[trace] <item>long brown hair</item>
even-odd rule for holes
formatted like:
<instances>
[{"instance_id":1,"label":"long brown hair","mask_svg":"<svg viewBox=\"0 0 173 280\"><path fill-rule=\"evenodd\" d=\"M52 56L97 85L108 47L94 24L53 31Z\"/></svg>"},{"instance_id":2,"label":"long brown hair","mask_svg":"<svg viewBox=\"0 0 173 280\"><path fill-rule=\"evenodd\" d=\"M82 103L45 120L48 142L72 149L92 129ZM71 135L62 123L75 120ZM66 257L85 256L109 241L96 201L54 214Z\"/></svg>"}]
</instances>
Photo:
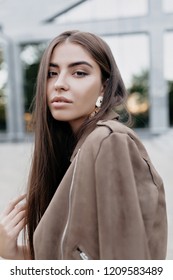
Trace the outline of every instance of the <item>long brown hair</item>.
<instances>
[{"instance_id":1,"label":"long brown hair","mask_svg":"<svg viewBox=\"0 0 173 280\"><path fill-rule=\"evenodd\" d=\"M33 116L35 132L35 141L32 164L29 179L27 200L28 204L26 220L30 252L33 259L34 257L33 240L33 236L35 229L44 213L65 173L70 163L69 160L77 140L82 134L87 129L95 127L98 120L102 118L111 108L115 108L119 105L123 103L126 97L126 90L117 66L111 51L109 47L104 40L97 36L88 32L72 31L67 31L56 37L49 45L45 51L42 58L39 69L37 81L37 87L35 99ZM48 69L51 56L54 49L58 44L61 44L67 40L72 43L80 45L86 50L99 66L102 74L102 81L105 85L103 102L100 110L94 117L86 119L77 135L73 135L71 128L67 122L56 121L52 116L47 105L46 94Z\"/></svg>"}]
</instances>

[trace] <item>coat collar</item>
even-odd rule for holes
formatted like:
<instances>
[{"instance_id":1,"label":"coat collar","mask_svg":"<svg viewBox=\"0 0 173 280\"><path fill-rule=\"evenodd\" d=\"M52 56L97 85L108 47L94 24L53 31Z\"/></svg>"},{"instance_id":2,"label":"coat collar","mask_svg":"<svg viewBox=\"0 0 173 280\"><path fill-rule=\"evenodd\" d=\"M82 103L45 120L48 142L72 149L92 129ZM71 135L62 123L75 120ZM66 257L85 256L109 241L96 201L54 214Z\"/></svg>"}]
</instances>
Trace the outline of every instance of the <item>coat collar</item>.
<instances>
[{"instance_id":1,"label":"coat collar","mask_svg":"<svg viewBox=\"0 0 173 280\"><path fill-rule=\"evenodd\" d=\"M86 130L88 131L85 131L77 143L77 145L76 145L71 157L70 160L72 162L76 155L78 151L81 147L84 142L88 136L92 131L90 130ZM110 110L103 118L103 119L98 121L96 125L96 126L103 125L105 121L110 120L117 119L117 120L119 119L119 115L113 110Z\"/></svg>"}]
</instances>

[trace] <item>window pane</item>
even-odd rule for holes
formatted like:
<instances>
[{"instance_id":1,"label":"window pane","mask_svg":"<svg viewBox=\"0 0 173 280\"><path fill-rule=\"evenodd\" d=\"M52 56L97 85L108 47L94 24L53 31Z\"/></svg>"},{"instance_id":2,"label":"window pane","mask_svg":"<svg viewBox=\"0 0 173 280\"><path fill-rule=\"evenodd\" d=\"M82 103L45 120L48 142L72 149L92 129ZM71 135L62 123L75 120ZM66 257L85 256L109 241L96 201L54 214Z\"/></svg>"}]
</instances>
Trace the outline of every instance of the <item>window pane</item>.
<instances>
[{"instance_id":1,"label":"window pane","mask_svg":"<svg viewBox=\"0 0 173 280\"><path fill-rule=\"evenodd\" d=\"M47 43L42 42L44 43L32 44L28 44L21 46L21 52L20 56L22 61L23 69L23 75L24 79L23 83L24 89L24 115L25 127L27 132L32 132L31 121L31 106L33 98L35 94L36 86L36 79L40 61L43 52L47 44Z\"/></svg>"},{"instance_id":2,"label":"window pane","mask_svg":"<svg viewBox=\"0 0 173 280\"><path fill-rule=\"evenodd\" d=\"M149 78L149 50L148 37L143 34L139 35L133 35L117 37L104 37L104 38L110 46L114 55L116 61L121 74L129 93L127 102L127 106L132 116L133 124L134 127L148 127L149 122L149 100L148 96Z\"/></svg>"},{"instance_id":3,"label":"window pane","mask_svg":"<svg viewBox=\"0 0 173 280\"><path fill-rule=\"evenodd\" d=\"M173 32L166 32L164 38L164 75L166 80L173 80L173 49Z\"/></svg>"},{"instance_id":4,"label":"window pane","mask_svg":"<svg viewBox=\"0 0 173 280\"><path fill-rule=\"evenodd\" d=\"M140 71L145 70L149 68L149 52L148 36L143 34L139 34L141 35L129 35L117 37L113 36L104 37L104 39L109 45L110 46L121 73L124 81L125 81L126 86L130 86L132 76L138 74Z\"/></svg>"}]
</instances>

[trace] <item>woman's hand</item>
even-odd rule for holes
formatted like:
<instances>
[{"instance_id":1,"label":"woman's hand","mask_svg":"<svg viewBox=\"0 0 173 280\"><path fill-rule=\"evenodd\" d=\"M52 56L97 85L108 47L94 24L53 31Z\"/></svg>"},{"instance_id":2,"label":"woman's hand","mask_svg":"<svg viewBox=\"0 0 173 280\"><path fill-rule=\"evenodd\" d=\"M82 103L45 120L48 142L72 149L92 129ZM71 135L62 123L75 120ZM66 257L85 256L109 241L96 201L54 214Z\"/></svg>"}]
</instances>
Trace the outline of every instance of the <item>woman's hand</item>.
<instances>
[{"instance_id":1,"label":"woman's hand","mask_svg":"<svg viewBox=\"0 0 173 280\"><path fill-rule=\"evenodd\" d=\"M25 199L26 195L21 195L16 199L12 201L1 215L0 220L0 255L2 258L9 259L24 259L24 256L22 252L22 246L18 246L17 242L19 234L24 227L25 223L26 203L26 202L22 201Z\"/></svg>"}]
</instances>

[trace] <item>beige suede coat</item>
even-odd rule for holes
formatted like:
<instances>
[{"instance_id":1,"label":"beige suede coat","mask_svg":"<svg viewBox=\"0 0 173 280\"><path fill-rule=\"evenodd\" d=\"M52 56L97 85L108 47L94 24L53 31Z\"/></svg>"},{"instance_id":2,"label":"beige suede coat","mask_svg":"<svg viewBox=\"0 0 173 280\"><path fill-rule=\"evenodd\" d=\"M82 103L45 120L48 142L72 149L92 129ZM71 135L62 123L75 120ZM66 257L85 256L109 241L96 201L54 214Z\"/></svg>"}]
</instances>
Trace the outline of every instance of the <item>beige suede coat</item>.
<instances>
[{"instance_id":1,"label":"beige suede coat","mask_svg":"<svg viewBox=\"0 0 173 280\"><path fill-rule=\"evenodd\" d=\"M88 135L84 135L78 143L72 156L72 162L39 224L34 235L34 241L35 259L55 259L60 260L64 259L68 260L87 259L115 259L119 260L142 259L165 259L166 255L167 237L167 222L164 189L162 181L152 164L144 147L134 132L115 119L111 120L99 121L95 130Z\"/></svg>"}]
</instances>

